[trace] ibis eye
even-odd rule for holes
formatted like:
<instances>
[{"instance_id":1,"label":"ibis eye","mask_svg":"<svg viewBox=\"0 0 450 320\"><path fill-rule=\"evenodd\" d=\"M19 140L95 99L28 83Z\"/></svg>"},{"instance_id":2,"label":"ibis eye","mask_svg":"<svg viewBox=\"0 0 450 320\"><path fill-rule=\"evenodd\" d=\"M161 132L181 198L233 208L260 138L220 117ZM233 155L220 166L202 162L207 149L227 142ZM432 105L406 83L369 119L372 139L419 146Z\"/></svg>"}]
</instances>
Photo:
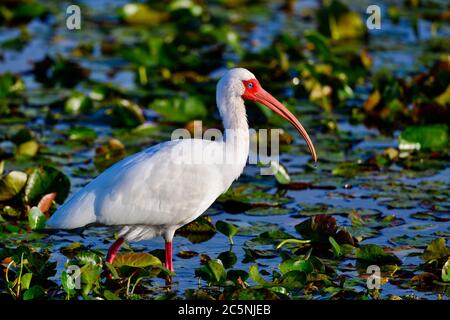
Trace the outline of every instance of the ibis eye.
<instances>
[{"instance_id":1,"label":"ibis eye","mask_svg":"<svg viewBox=\"0 0 450 320\"><path fill-rule=\"evenodd\" d=\"M247 86L249 89L253 88L253 83L249 82L247 85Z\"/></svg>"}]
</instances>

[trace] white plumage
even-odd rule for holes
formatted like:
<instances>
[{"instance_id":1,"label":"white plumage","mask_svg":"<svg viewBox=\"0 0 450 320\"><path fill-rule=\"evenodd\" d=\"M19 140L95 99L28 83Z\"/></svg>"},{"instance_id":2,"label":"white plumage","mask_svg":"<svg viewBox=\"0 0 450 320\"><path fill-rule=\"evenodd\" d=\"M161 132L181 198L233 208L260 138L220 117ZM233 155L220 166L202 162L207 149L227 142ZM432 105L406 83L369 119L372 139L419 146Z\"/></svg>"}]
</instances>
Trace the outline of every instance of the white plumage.
<instances>
[{"instance_id":1,"label":"white plumage","mask_svg":"<svg viewBox=\"0 0 450 320\"><path fill-rule=\"evenodd\" d=\"M125 226L119 234L129 240L143 240L162 234L166 239L170 239L176 229L198 217L224 192L239 175L244 167L245 162L238 167L224 163L215 163L210 159L208 164L200 163L199 153L190 153L189 150L204 150L219 157L223 154L223 142L195 139L185 139L166 142L152 147L122 160L105 171L67 201L48 221L49 226L65 229L79 228L89 224L120 225ZM210 152L213 148L217 152Z\"/></svg>"}]
</instances>

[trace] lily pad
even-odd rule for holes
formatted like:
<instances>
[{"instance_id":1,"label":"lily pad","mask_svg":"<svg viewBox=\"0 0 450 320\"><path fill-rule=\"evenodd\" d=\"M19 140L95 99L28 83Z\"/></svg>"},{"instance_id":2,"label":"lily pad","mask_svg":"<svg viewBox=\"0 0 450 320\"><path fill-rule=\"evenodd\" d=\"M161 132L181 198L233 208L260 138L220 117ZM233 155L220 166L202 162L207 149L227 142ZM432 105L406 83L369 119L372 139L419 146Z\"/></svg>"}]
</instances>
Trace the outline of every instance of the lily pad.
<instances>
[{"instance_id":1,"label":"lily pad","mask_svg":"<svg viewBox=\"0 0 450 320\"><path fill-rule=\"evenodd\" d=\"M160 267L162 264L160 260L156 257L148 253L126 253L117 255L113 263L113 267L120 267L124 266L140 268L144 268L149 266L156 267Z\"/></svg>"},{"instance_id":2,"label":"lily pad","mask_svg":"<svg viewBox=\"0 0 450 320\"><path fill-rule=\"evenodd\" d=\"M424 251L422 255L422 260L427 261L438 260L446 258L450 255L450 248L446 247L446 242L444 238L439 238L431 241L431 242Z\"/></svg>"},{"instance_id":3,"label":"lily pad","mask_svg":"<svg viewBox=\"0 0 450 320\"><path fill-rule=\"evenodd\" d=\"M78 92L74 92L69 98L66 102L64 108L65 112L71 115L77 115L81 114L86 113L92 110L93 106L92 100L87 96L82 93Z\"/></svg>"},{"instance_id":4,"label":"lily pad","mask_svg":"<svg viewBox=\"0 0 450 320\"><path fill-rule=\"evenodd\" d=\"M161 115L166 121L173 122L187 122L191 120L200 120L205 118L207 114L207 110L205 104L200 98L196 97L189 97L185 99L179 97L175 97L170 99L159 99L152 102L149 106L153 110Z\"/></svg>"},{"instance_id":5,"label":"lily pad","mask_svg":"<svg viewBox=\"0 0 450 320\"><path fill-rule=\"evenodd\" d=\"M450 282L450 257L444 265L442 269L441 277L444 282Z\"/></svg>"},{"instance_id":6,"label":"lily pad","mask_svg":"<svg viewBox=\"0 0 450 320\"><path fill-rule=\"evenodd\" d=\"M381 265L386 264L393 264L400 265L401 261L398 257L391 253L385 252L382 247L374 244L369 244L367 245L363 245L356 250L356 257L357 259L366 263L372 263Z\"/></svg>"},{"instance_id":7,"label":"lily pad","mask_svg":"<svg viewBox=\"0 0 450 320\"><path fill-rule=\"evenodd\" d=\"M429 125L427 126L412 126L405 129L401 134L399 138L399 148L402 150L409 150L414 149L427 151L428 150L436 151L437 150L441 150L447 148L449 143L448 140L448 127L445 125Z\"/></svg>"},{"instance_id":8,"label":"lily pad","mask_svg":"<svg viewBox=\"0 0 450 320\"><path fill-rule=\"evenodd\" d=\"M45 227L46 222L46 218L45 216L38 207L33 207L29 210L28 215L28 219L30 228L34 230L37 229L44 229Z\"/></svg>"},{"instance_id":9,"label":"lily pad","mask_svg":"<svg viewBox=\"0 0 450 320\"><path fill-rule=\"evenodd\" d=\"M25 189L25 200L29 203L36 203L45 195L54 192L56 192L55 202L62 204L68 195L70 187L70 180L64 173L50 166L41 166L32 170L28 178Z\"/></svg>"},{"instance_id":10,"label":"lily pad","mask_svg":"<svg viewBox=\"0 0 450 320\"><path fill-rule=\"evenodd\" d=\"M216 232L216 228L212 223L211 217L207 216L201 216L192 222L184 226L177 230L177 234L185 237L193 243L198 243L206 241L213 237Z\"/></svg>"},{"instance_id":11,"label":"lily pad","mask_svg":"<svg viewBox=\"0 0 450 320\"><path fill-rule=\"evenodd\" d=\"M114 126L130 128L133 128L145 122L144 114L141 108L137 104L125 99L116 100L111 111L112 122Z\"/></svg>"},{"instance_id":12,"label":"lily pad","mask_svg":"<svg viewBox=\"0 0 450 320\"><path fill-rule=\"evenodd\" d=\"M301 271L307 273L305 274L311 273L314 269L314 268L311 262L307 260L295 260L291 259L289 260L284 261L279 265L279 269L283 274L287 274L288 272L295 271Z\"/></svg>"},{"instance_id":13,"label":"lily pad","mask_svg":"<svg viewBox=\"0 0 450 320\"><path fill-rule=\"evenodd\" d=\"M232 239L233 237L238 231L237 227L232 224L227 223L223 221L219 220L220 221L217 221L215 226L217 230L229 238L230 243L233 244L233 240Z\"/></svg>"},{"instance_id":14,"label":"lily pad","mask_svg":"<svg viewBox=\"0 0 450 320\"><path fill-rule=\"evenodd\" d=\"M8 200L14 197L19 194L24 187L27 181L27 174L23 172L17 171L11 171L6 175L0 178L0 201Z\"/></svg>"}]
</instances>

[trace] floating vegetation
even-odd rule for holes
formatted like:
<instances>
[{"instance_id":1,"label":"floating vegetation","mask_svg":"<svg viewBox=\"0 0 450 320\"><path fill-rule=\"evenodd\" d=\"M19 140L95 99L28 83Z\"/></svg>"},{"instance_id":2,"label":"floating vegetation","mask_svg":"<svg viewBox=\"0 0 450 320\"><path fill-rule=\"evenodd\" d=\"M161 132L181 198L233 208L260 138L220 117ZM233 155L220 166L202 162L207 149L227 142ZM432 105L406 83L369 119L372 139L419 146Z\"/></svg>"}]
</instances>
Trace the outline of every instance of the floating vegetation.
<instances>
[{"instance_id":1,"label":"floating vegetation","mask_svg":"<svg viewBox=\"0 0 450 320\"><path fill-rule=\"evenodd\" d=\"M449 165L450 57L448 53L448 8L437 3L421 2L413 12L408 11L409 3L386 3L387 16L383 18L383 30L367 30L365 23L365 7L348 1L324 1L323 5L307 4L298 7L257 1L241 6L239 2L180 1L129 3L111 1L111 6L99 8L84 1L82 30L67 32L62 16L65 9L58 1L18 1L0 3L0 274L0 300L73 299L207 299L433 299L450 297L450 178ZM248 68L303 121L318 151L318 163L309 162L308 149L285 127L280 138L280 162L268 163L274 175L259 175L258 166L248 165L242 177L201 217L176 231L174 283L169 291L165 281L170 272L164 268L164 253L158 240L125 244L112 265L105 261L106 248L113 240L115 230L102 227L67 231L45 229L46 221L66 199L111 165L129 155L169 138L176 127L194 131L195 120L202 120L205 128L221 128L215 106L215 84L223 69L237 66ZM284 126L278 117L250 102L247 107L249 122L254 128L275 128ZM381 289L367 289L368 266L380 267Z\"/></svg>"}]
</instances>

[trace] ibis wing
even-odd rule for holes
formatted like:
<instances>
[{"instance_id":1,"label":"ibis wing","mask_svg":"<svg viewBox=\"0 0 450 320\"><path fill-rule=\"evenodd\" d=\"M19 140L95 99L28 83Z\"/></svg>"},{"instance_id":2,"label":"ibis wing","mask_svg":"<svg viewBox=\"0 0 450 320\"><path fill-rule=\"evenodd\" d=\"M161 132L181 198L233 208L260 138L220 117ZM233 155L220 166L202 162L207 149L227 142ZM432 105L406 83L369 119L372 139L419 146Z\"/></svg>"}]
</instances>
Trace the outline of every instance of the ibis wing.
<instances>
[{"instance_id":1,"label":"ibis wing","mask_svg":"<svg viewBox=\"0 0 450 320\"><path fill-rule=\"evenodd\" d=\"M207 145L213 156L220 158L223 151L220 143L196 139L172 141L155 146L123 160L108 169L68 200L49 220L48 225L59 228L76 228L92 223L98 223L108 225L131 225L136 224L166 226L164 225L180 226L194 219L208 208L220 194L227 190L234 178L227 175L226 171L220 161L215 162L208 158L208 164L193 158L192 148L198 147L203 148Z\"/></svg>"}]
</instances>

